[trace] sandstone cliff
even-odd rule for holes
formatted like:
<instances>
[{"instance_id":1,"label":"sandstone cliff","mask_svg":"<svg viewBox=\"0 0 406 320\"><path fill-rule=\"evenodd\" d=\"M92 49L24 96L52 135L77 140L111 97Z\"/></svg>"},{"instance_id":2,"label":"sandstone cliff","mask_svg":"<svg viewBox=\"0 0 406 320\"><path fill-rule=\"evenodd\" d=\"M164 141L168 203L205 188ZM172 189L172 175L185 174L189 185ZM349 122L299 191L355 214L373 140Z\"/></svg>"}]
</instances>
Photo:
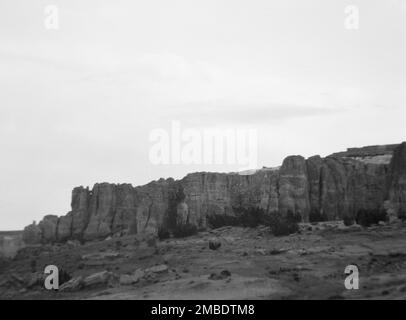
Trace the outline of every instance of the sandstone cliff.
<instances>
[{"instance_id":1,"label":"sandstone cliff","mask_svg":"<svg viewBox=\"0 0 406 320\"><path fill-rule=\"evenodd\" d=\"M242 175L238 173L209 173L205 172L189 174L181 180L161 179L142 186L134 187L128 184L115 184L103 183L94 185L92 189L81 187L75 188L72 193L71 211L63 217L47 216L37 225L29 225L24 232L25 243L58 242L72 239L89 240L103 238L111 235L138 234L157 234L160 229L170 231L178 224L191 224L201 229L218 226L222 224L239 224L244 222L245 215L250 214L266 221L269 216L275 214L285 214L289 211L300 214L303 220L307 221L315 215L327 220L341 219L346 216L353 217L361 209L382 209L386 201L396 213L406 211L406 142L400 145L376 146L352 149L323 158L316 156L305 159L300 156L288 156L279 169L262 168L249 175Z\"/></svg>"}]
</instances>

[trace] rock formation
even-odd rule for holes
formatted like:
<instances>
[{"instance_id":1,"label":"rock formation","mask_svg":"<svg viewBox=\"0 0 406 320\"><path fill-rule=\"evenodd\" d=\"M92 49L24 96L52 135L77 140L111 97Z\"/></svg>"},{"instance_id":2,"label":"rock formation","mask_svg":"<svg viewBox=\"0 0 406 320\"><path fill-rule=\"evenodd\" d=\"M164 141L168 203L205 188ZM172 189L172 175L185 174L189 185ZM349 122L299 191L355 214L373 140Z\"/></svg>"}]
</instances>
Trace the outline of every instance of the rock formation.
<instances>
[{"instance_id":1,"label":"rock formation","mask_svg":"<svg viewBox=\"0 0 406 320\"><path fill-rule=\"evenodd\" d=\"M395 214L400 215L406 219L406 142L403 142L394 152L393 158L392 158L389 170L388 189L389 196L388 194L389 201L395 211Z\"/></svg>"},{"instance_id":2,"label":"rock formation","mask_svg":"<svg viewBox=\"0 0 406 320\"><path fill-rule=\"evenodd\" d=\"M142 186L134 187L129 184L111 184L107 183L95 184L92 189L80 187L75 188L72 193L71 211L65 217L47 216L37 225L26 226L23 237L27 243L50 242L59 242L71 239L88 240L131 234L157 234L160 229L170 231L180 224L191 224L200 229L217 226L221 224L240 224L247 215L256 215L265 221L272 214L299 213L305 222L315 215L326 220L341 219L346 216L354 217L360 209L382 209L387 202L397 213L406 210L406 142L399 145L377 146L351 149L325 157L315 156L306 159L300 156L288 156L279 169L263 168L249 175L244 175L237 173L192 173L180 180L161 179Z\"/></svg>"}]
</instances>

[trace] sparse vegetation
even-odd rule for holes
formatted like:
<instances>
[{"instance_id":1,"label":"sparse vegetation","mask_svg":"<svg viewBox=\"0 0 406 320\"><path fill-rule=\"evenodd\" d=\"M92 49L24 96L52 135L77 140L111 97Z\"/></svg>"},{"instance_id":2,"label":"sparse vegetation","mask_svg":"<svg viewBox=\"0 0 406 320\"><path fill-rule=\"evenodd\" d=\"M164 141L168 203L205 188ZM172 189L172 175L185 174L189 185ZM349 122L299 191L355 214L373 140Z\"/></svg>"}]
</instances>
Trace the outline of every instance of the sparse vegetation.
<instances>
[{"instance_id":1,"label":"sparse vegetation","mask_svg":"<svg viewBox=\"0 0 406 320\"><path fill-rule=\"evenodd\" d=\"M403 221L406 221L406 210L402 208L400 210L399 208L398 214L398 218Z\"/></svg>"},{"instance_id":2,"label":"sparse vegetation","mask_svg":"<svg viewBox=\"0 0 406 320\"><path fill-rule=\"evenodd\" d=\"M115 242L116 251L119 251L121 249L122 245L122 241L118 240Z\"/></svg>"},{"instance_id":3,"label":"sparse vegetation","mask_svg":"<svg viewBox=\"0 0 406 320\"><path fill-rule=\"evenodd\" d=\"M310 210L309 219L310 223L321 222L326 221L326 217L325 216L321 214L320 210L316 208L312 208L311 212Z\"/></svg>"},{"instance_id":4,"label":"sparse vegetation","mask_svg":"<svg viewBox=\"0 0 406 320\"><path fill-rule=\"evenodd\" d=\"M354 218L351 216L347 215L343 217L343 222L345 226L350 226L354 224L355 222Z\"/></svg>"},{"instance_id":5,"label":"sparse vegetation","mask_svg":"<svg viewBox=\"0 0 406 320\"><path fill-rule=\"evenodd\" d=\"M242 207L234 207L233 209L234 215L230 215L222 214L209 215L207 219L208 225L212 228L219 228L225 226L232 226L255 227L262 224L268 224L268 220L264 210L260 208L254 207L250 207L246 208Z\"/></svg>"},{"instance_id":6,"label":"sparse vegetation","mask_svg":"<svg viewBox=\"0 0 406 320\"><path fill-rule=\"evenodd\" d=\"M378 224L381 221L386 221L387 219L387 214L385 210L377 209L359 209L357 213L356 219L355 219L357 223L358 224L364 227L368 227L374 224Z\"/></svg>"},{"instance_id":7,"label":"sparse vegetation","mask_svg":"<svg viewBox=\"0 0 406 320\"><path fill-rule=\"evenodd\" d=\"M301 220L301 216L297 213L293 213L290 209L285 216L282 215L278 212L271 214L270 221L270 225L271 233L276 236L282 236L291 234L295 233L299 231L299 226L298 224Z\"/></svg>"},{"instance_id":8,"label":"sparse vegetation","mask_svg":"<svg viewBox=\"0 0 406 320\"><path fill-rule=\"evenodd\" d=\"M188 223L183 225L179 225L174 229L173 234L173 236L176 238L181 238L186 237L197 234L198 231L196 226L192 224Z\"/></svg>"},{"instance_id":9,"label":"sparse vegetation","mask_svg":"<svg viewBox=\"0 0 406 320\"><path fill-rule=\"evenodd\" d=\"M30 264L31 272L34 273L37 271L37 260L33 259L30 261Z\"/></svg>"},{"instance_id":10,"label":"sparse vegetation","mask_svg":"<svg viewBox=\"0 0 406 320\"><path fill-rule=\"evenodd\" d=\"M217 214L212 214L207 217L207 222L209 226L210 227L215 229L218 228L225 226L235 226L239 223L238 222L235 216L229 215L223 214L225 215Z\"/></svg>"},{"instance_id":11,"label":"sparse vegetation","mask_svg":"<svg viewBox=\"0 0 406 320\"><path fill-rule=\"evenodd\" d=\"M239 222L239 224L243 226L244 227L255 227L262 224L265 224L267 219L264 210L260 208L255 207L251 207L249 208L244 208L238 209L236 210L237 214L237 218Z\"/></svg>"},{"instance_id":12,"label":"sparse vegetation","mask_svg":"<svg viewBox=\"0 0 406 320\"><path fill-rule=\"evenodd\" d=\"M158 237L160 241L161 239L161 241L169 238L170 236L170 235L169 231L165 228L162 227L158 229Z\"/></svg>"}]
</instances>

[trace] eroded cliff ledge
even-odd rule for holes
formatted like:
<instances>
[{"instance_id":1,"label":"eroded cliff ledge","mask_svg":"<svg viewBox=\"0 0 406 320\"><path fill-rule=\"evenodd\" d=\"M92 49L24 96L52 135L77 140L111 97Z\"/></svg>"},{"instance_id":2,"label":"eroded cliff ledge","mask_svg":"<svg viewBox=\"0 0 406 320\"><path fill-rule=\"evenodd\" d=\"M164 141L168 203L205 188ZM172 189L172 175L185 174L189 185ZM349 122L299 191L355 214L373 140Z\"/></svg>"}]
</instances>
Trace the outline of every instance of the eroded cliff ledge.
<instances>
[{"instance_id":1,"label":"eroded cliff ledge","mask_svg":"<svg viewBox=\"0 0 406 320\"><path fill-rule=\"evenodd\" d=\"M284 214L288 211L299 213L305 222L313 215L317 215L327 220L341 219L346 216L353 216L361 209L388 209L392 215L406 211L406 142L399 145L375 146L351 149L323 158L316 156L306 159L300 156L288 156L279 169L263 168L250 175L243 175L236 173L210 173L202 172L189 174L181 180L161 179L142 186L134 187L129 184L113 184L105 183L95 184L92 189L81 187L73 189L72 194L71 211L64 216L47 215L39 224L28 225L24 231L24 242L31 243L61 242L71 239L90 240L129 234L157 234L159 230L171 230L179 223L192 224L202 229L220 224L238 224L246 212L253 212L263 218L275 214Z\"/></svg>"}]
</instances>

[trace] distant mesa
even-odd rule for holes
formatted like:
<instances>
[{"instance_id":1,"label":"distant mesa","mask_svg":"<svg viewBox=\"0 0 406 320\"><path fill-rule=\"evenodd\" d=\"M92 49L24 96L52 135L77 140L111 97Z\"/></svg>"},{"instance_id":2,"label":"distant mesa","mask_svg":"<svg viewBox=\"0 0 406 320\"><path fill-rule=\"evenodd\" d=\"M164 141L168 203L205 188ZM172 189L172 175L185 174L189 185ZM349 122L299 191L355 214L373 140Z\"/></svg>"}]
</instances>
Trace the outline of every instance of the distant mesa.
<instances>
[{"instance_id":1,"label":"distant mesa","mask_svg":"<svg viewBox=\"0 0 406 320\"><path fill-rule=\"evenodd\" d=\"M308 221L313 214L324 220L333 220L353 217L361 210L386 210L392 216L406 211L406 143L399 144L351 148L344 152L338 152L326 157L314 156L307 159L300 156L290 156L285 159L280 167L259 169L240 173L212 173L206 172L192 173L180 180L162 179L137 187L127 184L96 183L92 189L77 186L72 192L71 211L63 216L47 215L37 224L30 225L25 228L23 236L24 242L28 244L62 242L73 239L84 241L109 237L118 237L129 234L149 235L170 234L181 224L201 230L228 224L243 224L247 213L259 215L256 219L266 219L274 214L283 215L289 212L300 215L302 221Z\"/></svg>"}]
</instances>

